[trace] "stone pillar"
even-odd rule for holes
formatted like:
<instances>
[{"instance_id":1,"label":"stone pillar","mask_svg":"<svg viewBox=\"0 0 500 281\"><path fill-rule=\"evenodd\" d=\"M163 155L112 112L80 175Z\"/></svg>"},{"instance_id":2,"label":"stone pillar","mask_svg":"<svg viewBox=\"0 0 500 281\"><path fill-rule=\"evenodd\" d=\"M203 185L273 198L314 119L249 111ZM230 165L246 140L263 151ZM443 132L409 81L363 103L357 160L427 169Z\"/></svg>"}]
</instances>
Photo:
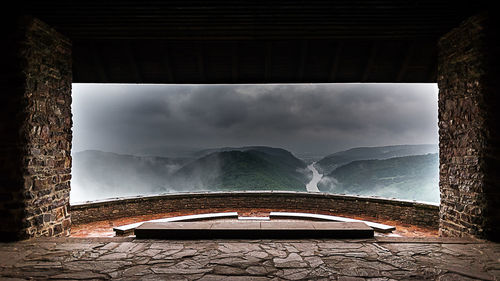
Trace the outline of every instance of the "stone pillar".
<instances>
[{"instance_id":1,"label":"stone pillar","mask_svg":"<svg viewBox=\"0 0 500 281\"><path fill-rule=\"evenodd\" d=\"M71 43L63 36L45 24L35 19L27 17L11 21L6 34L5 52L2 53L0 109L0 187L0 240L16 240L41 236L63 236L69 234L71 225L69 210L69 200L71 169L71 142L72 138L71 99L72 68Z\"/></svg>"},{"instance_id":2,"label":"stone pillar","mask_svg":"<svg viewBox=\"0 0 500 281\"><path fill-rule=\"evenodd\" d=\"M484 13L471 18L442 37L439 42L438 82L439 92L440 182L441 201L440 212L440 235L444 236L481 238L498 241L500 237L500 163L499 146L500 142L499 125L499 107L500 91L498 31L494 22L494 17Z\"/></svg>"}]
</instances>

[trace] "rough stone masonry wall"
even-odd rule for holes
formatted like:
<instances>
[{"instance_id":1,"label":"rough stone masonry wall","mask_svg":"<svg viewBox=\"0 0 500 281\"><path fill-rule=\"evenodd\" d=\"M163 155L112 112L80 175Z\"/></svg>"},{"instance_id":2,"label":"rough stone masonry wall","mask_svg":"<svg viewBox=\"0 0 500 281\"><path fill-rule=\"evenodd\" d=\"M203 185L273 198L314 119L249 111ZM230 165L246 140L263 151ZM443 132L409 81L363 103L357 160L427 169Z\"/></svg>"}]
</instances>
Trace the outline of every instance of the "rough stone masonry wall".
<instances>
[{"instance_id":1,"label":"rough stone masonry wall","mask_svg":"<svg viewBox=\"0 0 500 281\"><path fill-rule=\"evenodd\" d=\"M14 240L40 236L60 236L69 234L71 223L69 212L69 199L71 171L71 94L72 71L71 66L71 43L57 32L38 20L32 18L24 17L10 23L6 46L7 51L2 54L2 92L0 100L0 132L1 136L0 147L0 172L2 176L0 180L0 211L2 215L0 221L0 236L4 240Z\"/></svg>"},{"instance_id":2,"label":"rough stone masonry wall","mask_svg":"<svg viewBox=\"0 0 500 281\"><path fill-rule=\"evenodd\" d=\"M440 171L440 188L441 196L440 219L440 235L445 236L486 238L492 240L500 240L500 182L498 113L499 109L499 91L498 34L494 29L493 19L487 14L482 14L471 18L441 38L439 45L439 64L438 71L439 103Z\"/></svg>"},{"instance_id":3,"label":"rough stone masonry wall","mask_svg":"<svg viewBox=\"0 0 500 281\"><path fill-rule=\"evenodd\" d=\"M254 211L280 211L307 212L334 215L367 216L382 219L393 220L408 224L437 228L438 224L438 206L416 202L368 197L339 195L320 193L294 192L276 192L220 192L176 194L141 197L81 204L71 206L72 219L74 224L80 224L103 220L125 217L163 213L169 213L173 215L200 214L209 212Z\"/></svg>"}]
</instances>

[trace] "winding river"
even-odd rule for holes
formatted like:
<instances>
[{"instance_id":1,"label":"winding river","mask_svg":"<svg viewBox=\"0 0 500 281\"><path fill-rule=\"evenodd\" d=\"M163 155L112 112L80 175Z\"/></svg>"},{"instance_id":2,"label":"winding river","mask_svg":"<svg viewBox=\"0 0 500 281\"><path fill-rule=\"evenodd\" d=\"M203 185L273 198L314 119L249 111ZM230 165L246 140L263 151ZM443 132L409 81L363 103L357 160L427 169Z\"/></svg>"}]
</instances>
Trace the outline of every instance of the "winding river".
<instances>
[{"instance_id":1,"label":"winding river","mask_svg":"<svg viewBox=\"0 0 500 281\"><path fill-rule=\"evenodd\" d=\"M319 173L317 169L314 166L315 162L309 165L308 164L308 169L312 170L313 176L311 180L306 186L307 191L310 192L320 192L317 186L323 175Z\"/></svg>"}]
</instances>

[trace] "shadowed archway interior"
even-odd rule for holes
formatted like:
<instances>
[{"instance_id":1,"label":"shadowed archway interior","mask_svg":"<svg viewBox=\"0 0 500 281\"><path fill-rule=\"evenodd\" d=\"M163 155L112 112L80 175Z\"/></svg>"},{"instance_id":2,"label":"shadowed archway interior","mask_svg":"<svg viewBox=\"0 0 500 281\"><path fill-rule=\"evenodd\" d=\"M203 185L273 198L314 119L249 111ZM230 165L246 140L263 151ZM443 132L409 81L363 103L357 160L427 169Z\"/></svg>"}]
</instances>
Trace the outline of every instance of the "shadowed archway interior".
<instances>
[{"instance_id":1,"label":"shadowed archway interior","mask_svg":"<svg viewBox=\"0 0 500 281\"><path fill-rule=\"evenodd\" d=\"M223 1L130 1L113 2L103 1L22 1L8 19L6 52L2 53L5 66L2 70L2 89L10 94L1 96L2 106L0 133L3 137L0 169L5 176L1 181L1 209L6 215L2 217L2 237L11 240L42 236L60 236L69 234L71 223L69 208L69 184L71 168L71 82L130 83L206 83L412 82L438 82L440 90L439 96L441 193L442 199L440 225L442 235L498 239L499 205L498 178L495 168L499 166L497 97L498 51L494 46L498 38L494 15L484 14L470 17L489 7L482 2L430 1L267 1L263 3Z\"/></svg>"}]
</instances>

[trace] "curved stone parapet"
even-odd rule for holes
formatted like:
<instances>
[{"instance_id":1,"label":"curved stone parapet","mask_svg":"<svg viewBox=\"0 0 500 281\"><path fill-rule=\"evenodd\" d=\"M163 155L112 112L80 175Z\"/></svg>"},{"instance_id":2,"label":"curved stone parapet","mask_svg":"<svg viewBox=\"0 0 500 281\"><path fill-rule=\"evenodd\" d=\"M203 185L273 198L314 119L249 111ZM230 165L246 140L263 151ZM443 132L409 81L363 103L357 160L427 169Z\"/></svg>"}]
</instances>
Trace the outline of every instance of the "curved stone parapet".
<instances>
[{"instance_id":1,"label":"curved stone parapet","mask_svg":"<svg viewBox=\"0 0 500 281\"><path fill-rule=\"evenodd\" d=\"M325 193L292 192L282 191L261 191L255 192L247 191L245 192L216 192L167 194L151 196L121 198L73 204L71 208L72 219L74 224L80 224L103 220L142 215L148 215L162 213L168 213L174 216L178 215L199 214L214 212L283 211L317 213L317 214L372 217L380 219L397 221L406 224L428 227L437 228L439 223L439 205L421 202L370 197L331 194Z\"/></svg>"}]
</instances>

